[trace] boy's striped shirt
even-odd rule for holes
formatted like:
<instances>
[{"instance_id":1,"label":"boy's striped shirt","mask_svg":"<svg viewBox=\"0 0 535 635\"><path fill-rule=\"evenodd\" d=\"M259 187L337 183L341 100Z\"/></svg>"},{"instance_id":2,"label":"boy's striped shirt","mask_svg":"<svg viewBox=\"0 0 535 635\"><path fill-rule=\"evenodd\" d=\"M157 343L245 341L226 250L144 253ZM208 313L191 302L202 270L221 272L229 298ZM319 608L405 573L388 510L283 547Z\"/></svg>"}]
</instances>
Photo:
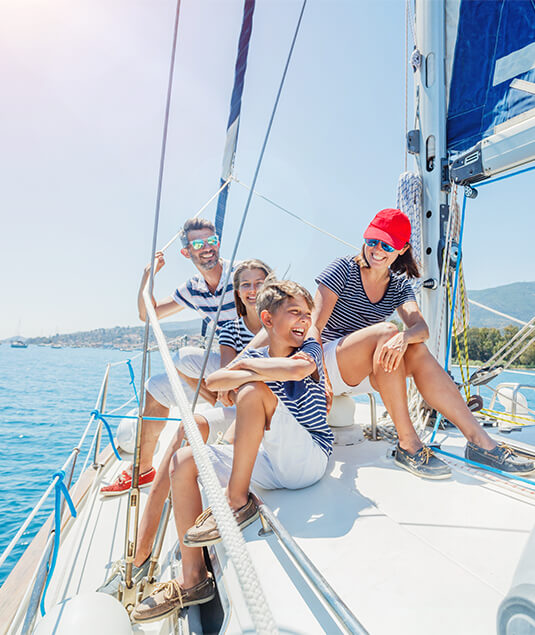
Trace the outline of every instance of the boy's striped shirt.
<instances>
[{"instance_id":1,"label":"boy's striped shirt","mask_svg":"<svg viewBox=\"0 0 535 635\"><path fill-rule=\"evenodd\" d=\"M298 422L310 433L313 439L328 456L332 453L334 436L327 422L327 403L322 351L321 346L313 339L309 337L290 357L295 355L310 358L315 362L319 377L318 382L310 375L299 381L266 381L265 383L272 391L285 405ZM244 356L254 358L269 357L267 346L260 349L249 349L245 351Z\"/></svg>"}]
</instances>

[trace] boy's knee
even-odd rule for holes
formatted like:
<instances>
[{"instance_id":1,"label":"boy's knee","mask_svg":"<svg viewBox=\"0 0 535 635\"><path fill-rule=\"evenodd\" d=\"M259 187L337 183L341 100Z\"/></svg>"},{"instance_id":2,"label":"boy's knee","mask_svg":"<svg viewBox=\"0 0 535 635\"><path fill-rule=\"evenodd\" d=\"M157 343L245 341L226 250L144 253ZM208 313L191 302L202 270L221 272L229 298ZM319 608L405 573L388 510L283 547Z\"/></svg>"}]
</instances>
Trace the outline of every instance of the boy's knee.
<instances>
[{"instance_id":1,"label":"boy's knee","mask_svg":"<svg viewBox=\"0 0 535 635\"><path fill-rule=\"evenodd\" d=\"M244 384L238 389L237 393L236 404L238 405L243 402L258 399L262 400L264 398L272 391L262 382L250 382L245 384Z\"/></svg>"}]
</instances>

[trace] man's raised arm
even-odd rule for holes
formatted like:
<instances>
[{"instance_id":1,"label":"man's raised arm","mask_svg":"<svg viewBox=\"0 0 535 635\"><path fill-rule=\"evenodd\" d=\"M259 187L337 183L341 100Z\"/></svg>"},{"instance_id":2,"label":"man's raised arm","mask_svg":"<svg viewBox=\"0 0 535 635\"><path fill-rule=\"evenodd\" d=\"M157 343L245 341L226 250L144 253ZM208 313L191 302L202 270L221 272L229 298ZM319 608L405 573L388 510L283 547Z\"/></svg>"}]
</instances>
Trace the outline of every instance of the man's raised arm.
<instances>
[{"instance_id":1,"label":"man's raised arm","mask_svg":"<svg viewBox=\"0 0 535 635\"><path fill-rule=\"evenodd\" d=\"M184 307L175 302L171 296L159 301L155 300L153 295L151 299L159 320L167 316L181 311ZM146 318L146 309L143 294L144 289L149 279L151 267L149 263L144 269L138 293L138 311L140 320L145 322ZM154 274L155 275L162 269L165 264L164 256L162 252L156 252Z\"/></svg>"}]
</instances>

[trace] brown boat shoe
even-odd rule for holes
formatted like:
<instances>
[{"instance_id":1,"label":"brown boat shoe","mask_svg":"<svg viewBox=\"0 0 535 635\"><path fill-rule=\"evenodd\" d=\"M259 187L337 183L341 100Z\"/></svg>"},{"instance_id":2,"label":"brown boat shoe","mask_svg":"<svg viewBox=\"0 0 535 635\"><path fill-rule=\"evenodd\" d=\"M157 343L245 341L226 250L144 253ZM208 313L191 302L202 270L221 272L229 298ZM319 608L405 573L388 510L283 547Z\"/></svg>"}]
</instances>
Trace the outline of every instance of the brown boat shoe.
<instances>
[{"instance_id":1,"label":"brown boat shoe","mask_svg":"<svg viewBox=\"0 0 535 635\"><path fill-rule=\"evenodd\" d=\"M208 573L206 578L195 586L184 589L176 579L163 583L158 584L150 595L137 605L132 613L133 621L145 623L161 620L171 615L176 611L188 606L206 603L212 600L216 595L215 585L212 574Z\"/></svg>"},{"instance_id":2,"label":"brown boat shoe","mask_svg":"<svg viewBox=\"0 0 535 635\"><path fill-rule=\"evenodd\" d=\"M184 545L191 547L200 547L215 544L221 540L221 536L210 506L200 514L195 523L186 533L183 540ZM250 493L249 495L248 502L234 513L235 519L241 531L256 520L259 516L258 508Z\"/></svg>"}]
</instances>

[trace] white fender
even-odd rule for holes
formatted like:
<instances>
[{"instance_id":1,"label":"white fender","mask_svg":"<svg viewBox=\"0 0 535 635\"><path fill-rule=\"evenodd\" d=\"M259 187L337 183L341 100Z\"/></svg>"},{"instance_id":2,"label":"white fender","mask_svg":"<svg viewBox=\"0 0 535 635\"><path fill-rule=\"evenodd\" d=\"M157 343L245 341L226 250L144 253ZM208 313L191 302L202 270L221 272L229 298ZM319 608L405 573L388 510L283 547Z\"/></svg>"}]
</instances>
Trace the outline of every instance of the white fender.
<instances>
[{"instance_id":1,"label":"white fender","mask_svg":"<svg viewBox=\"0 0 535 635\"><path fill-rule=\"evenodd\" d=\"M125 609L119 601L110 595L96 592L87 592L61 602L49 610L45 616L36 626L33 635L96 635L132 635L132 629L129 617Z\"/></svg>"},{"instance_id":2,"label":"white fender","mask_svg":"<svg viewBox=\"0 0 535 635\"><path fill-rule=\"evenodd\" d=\"M116 443L119 448L128 453L133 454L135 449L135 440L137 420L129 418L122 418L120 421L116 431ZM138 415L138 408L134 408L127 413L128 417Z\"/></svg>"}]
</instances>

